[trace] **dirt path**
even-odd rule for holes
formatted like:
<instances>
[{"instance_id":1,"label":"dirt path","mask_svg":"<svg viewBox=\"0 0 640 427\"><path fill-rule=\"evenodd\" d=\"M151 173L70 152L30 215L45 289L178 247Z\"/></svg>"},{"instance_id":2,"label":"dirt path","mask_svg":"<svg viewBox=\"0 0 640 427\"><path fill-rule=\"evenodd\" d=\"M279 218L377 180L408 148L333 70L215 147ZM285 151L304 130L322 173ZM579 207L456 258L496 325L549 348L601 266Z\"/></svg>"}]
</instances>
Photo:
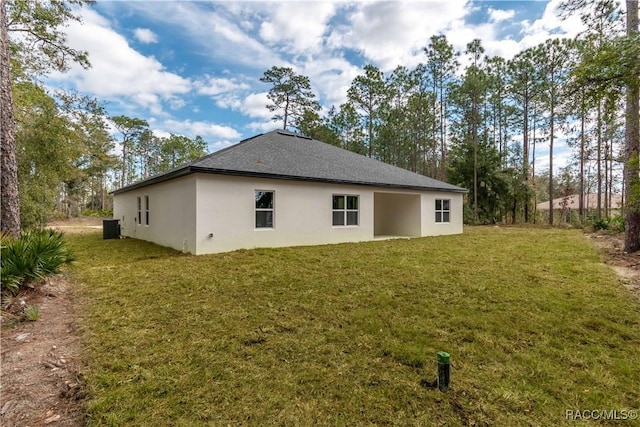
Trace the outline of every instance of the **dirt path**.
<instances>
[{"instance_id":1,"label":"dirt path","mask_svg":"<svg viewBox=\"0 0 640 427\"><path fill-rule=\"evenodd\" d=\"M83 402L86 394L81 375L80 338L76 318L77 300L72 286L64 275L58 275L32 291L21 294L14 298L7 313L3 311L0 334L0 425L25 427L50 426L74 427L83 425L84 413ZM65 233L94 232L101 227L102 219L82 218L69 221L61 221L50 224L50 227L59 229ZM28 305L38 307L38 320L19 322L17 314Z\"/></svg>"},{"instance_id":2,"label":"dirt path","mask_svg":"<svg viewBox=\"0 0 640 427\"><path fill-rule=\"evenodd\" d=\"M46 425L65 426L82 426L83 414L82 402L84 391L80 374L80 342L75 322L73 293L68 282L61 275L51 279L47 284L35 290L18 296L12 304L13 312L18 311L22 300L25 304L38 307L39 317L37 321L26 321L13 325L15 318L9 315L3 315L3 324L0 338L1 348L0 424L4 426L29 426L33 427Z\"/></svg>"},{"instance_id":3,"label":"dirt path","mask_svg":"<svg viewBox=\"0 0 640 427\"><path fill-rule=\"evenodd\" d=\"M80 337L76 321L77 301L72 286L63 275L59 275L37 290L22 295L13 301L13 311L19 310L21 297L26 304L39 307L39 319L34 322L13 323L16 319L3 314L0 341L1 362L0 391L0 426L60 426L71 427L82 426L84 419L83 403L85 392L81 376ZM612 266L619 273L623 283L640 301L640 254L623 254L623 242L619 236L595 235L587 236L601 252L604 262ZM66 232L94 232L102 221L84 219L79 221L63 222L51 225Z\"/></svg>"},{"instance_id":4,"label":"dirt path","mask_svg":"<svg viewBox=\"0 0 640 427\"><path fill-rule=\"evenodd\" d=\"M624 245L623 237L620 235L596 234L590 234L589 238L602 254L603 263L610 265L620 278L623 285L632 292L639 301L640 299L640 253L627 254L623 251Z\"/></svg>"}]
</instances>

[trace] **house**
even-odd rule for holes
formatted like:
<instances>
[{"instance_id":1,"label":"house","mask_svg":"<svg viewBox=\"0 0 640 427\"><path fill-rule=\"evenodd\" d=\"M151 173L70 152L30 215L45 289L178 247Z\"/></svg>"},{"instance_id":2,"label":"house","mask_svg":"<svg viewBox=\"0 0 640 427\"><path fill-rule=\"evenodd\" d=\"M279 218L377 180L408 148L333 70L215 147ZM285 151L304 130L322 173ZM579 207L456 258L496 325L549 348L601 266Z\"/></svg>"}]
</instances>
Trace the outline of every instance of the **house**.
<instances>
[{"instance_id":1,"label":"house","mask_svg":"<svg viewBox=\"0 0 640 427\"><path fill-rule=\"evenodd\" d=\"M573 210L577 211L579 208L580 194L573 194L568 196L553 199L553 210ZM583 194L583 206L585 210L590 211L597 209L597 194ZM622 196L617 194L612 194L609 209L619 210L622 206ZM549 202L545 201L537 204L536 207L537 210L549 210ZM601 196L601 208L603 209L608 203L604 194Z\"/></svg>"},{"instance_id":2,"label":"house","mask_svg":"<svg viewBox=\"0 0 640 427\"><path fill-rule=\"evenodd\" d=\"M579 223L579 210L580 194L574 194L553 199L553 211L554 223ZM606 195L602 193L600 203L601 210L600 214L604 217L619 215L621 211L623 203L623 199L621 195L615 194ZM598 218L598 199L597 194L583 194L583 213L588 218ZM549 209L549 201L547 201L536 204L536 209L541 216L547 217Z\"/></svg>"},{"instance_id":3,"label":"house","mask_svg":"<svg viewBox=\"0 0 640 427\"><path fill-rule=\"evenodd\" d=\"M219 253L244 248L294 246L364 241L393 237L415 237L461 233L464 189L365 157L361 155L290 132L279 130L258 135L170 171L114 191L114 218L119 220L122 236L141 239L195 254Z\"/></svg>"}]
</instances>

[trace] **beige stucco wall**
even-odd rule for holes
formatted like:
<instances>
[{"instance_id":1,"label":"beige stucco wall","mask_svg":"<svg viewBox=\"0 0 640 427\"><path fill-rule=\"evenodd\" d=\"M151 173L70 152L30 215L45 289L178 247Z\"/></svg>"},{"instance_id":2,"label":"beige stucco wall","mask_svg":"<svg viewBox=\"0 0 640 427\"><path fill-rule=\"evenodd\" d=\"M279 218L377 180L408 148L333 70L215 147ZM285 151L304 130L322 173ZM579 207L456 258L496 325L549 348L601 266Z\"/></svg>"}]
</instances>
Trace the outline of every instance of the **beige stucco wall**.
<instances>
[{"instance_id":1,"label":"beige stucco wall","mask_svg":"<svg viewBox=\"0 0 640 427\"><path fill-rule=\"evenodd\" d=\"M338 185L280 180L203 174L197 176L197 189L198 199L196 237L198 254L221 252L244 248L292 246L364 241L373 239L373 194L371 190L361 186ZM332 226L332 198L334 194L359 195L359 226L336 227ZM275 191L275 212L273 229L255 229L254 195L256 190Z\"/></svg>"},{"instance_id":2,"label":"beige stucco wall","mask_svg":"<svg viewBox=\"0 0 640 427\"><path fill-rule=\"evenodd\" d=\"M185 177L179 178L128 192L114 195L114 218L120 220L121 228L121 235L154 242L158 244L191 253L196 253L195 231L196 227L196 178L193 174ZM149 195L150 215L149 226L145 225L145 205L144 198ZM142 224L137 224L137 197L142 197Z\"/></svg>"},{"instance_id":3,"label":"beige stucco wall","mask_svg":"<svg viewBox=\"0 0 640 427\"><path fill-rule=\"evenodd\" d=\"M378 234L416 237L434 235L462 233L462 194L452 193L424 192L360 186L206 174L194 174L114 196L114 218L120 219L122 235L149 241L195 254L215 253L243 249L366 241L374 239L374 230ZM359 226L332 226L332 195L359 195ZM275 191L274 229L255 229L255 190ZM451 217L449 223L435 223L435 202L437 198L451 200ZM150 196L150 226L144 225L144 195ZM142 224L136 224L138 196L142 197Z\"/></svg>"},{"instance_id":4,"label":"beige stucco wall","mask_svg":"<svg viewBox=\"0 0 640 427\"><path fill-rule=\"evenodd\" d=\"M429 236L453 234L461 234L463 231L463 194L459 193L447 193L425 192L422 198L422 236ZM435 199L448 199L451 201L450 210L450 223L435 223Z\"/></svg>"}]
</instances>

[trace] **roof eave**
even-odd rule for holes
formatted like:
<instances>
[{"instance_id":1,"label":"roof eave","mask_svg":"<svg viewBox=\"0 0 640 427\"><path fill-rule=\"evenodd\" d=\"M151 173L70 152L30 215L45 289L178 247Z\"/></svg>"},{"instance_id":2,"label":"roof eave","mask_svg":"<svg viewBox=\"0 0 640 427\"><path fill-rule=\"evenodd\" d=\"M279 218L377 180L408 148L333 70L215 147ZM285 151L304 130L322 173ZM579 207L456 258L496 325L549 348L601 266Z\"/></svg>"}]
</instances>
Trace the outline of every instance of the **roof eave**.
<instances>
[{"instance_id":1,"label":"roof eave","mask_svg":"<svg viewBox=\"0 0 640 427\"><path fill-rule=\"evenodd\" d=\"M433 191L453 193L468 193L468 190L463 188L448 188L424 186L400 185L386 183L343 180L324 178L309 177L290 175L285 175L256 172L232 170L211 168L194 166L190 165L172 172L152 178L115 190L110 193L115 195L131 191L162 182L184 176L196 173L262 178L309 182L332 183L346 185L357 185L401 189L425 191Z\"/></svg>"},{"instance_id":2,"label":"roof eave","mask_svg":"<svg viewBox=\"0 0 640 427\"><path fill-rule=\"evenodd\" d=\"M114 195L123 193L131 191L151 185L166 181L191 174L192 173L190 165L185 167L141 181L121 188L115 190L109 193Z\"/></svg>"},{"instance_id":3,"label":"roof eave","mask_svg":"<svg viewBox=\"0 0 640 427\"><path fill-rule=\"evenodd\" d=\"M292 175L274 174L268 173L218 169L198 167L191 167L192 172L196 173L215 174L234 176L240 176L262 178L276 179L294 181L313 182L358 185L379 187L429 191L434 191L460 193L468 193L467 189L460 188L450 189L437 187L402 185L391 184L385 183L344 180L326 178L308 177Z\"/></svg>"}]
</instances>

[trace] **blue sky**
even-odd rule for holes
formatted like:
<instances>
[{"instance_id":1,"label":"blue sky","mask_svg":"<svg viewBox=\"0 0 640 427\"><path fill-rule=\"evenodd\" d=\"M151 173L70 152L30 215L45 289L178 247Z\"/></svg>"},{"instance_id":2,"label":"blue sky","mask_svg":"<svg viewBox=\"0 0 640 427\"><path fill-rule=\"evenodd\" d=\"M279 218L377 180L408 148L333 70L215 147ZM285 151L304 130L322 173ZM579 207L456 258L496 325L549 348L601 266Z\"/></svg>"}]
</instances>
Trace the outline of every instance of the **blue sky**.
<instances>
[{"instance_id":1,"label":"blue sky","mask_svg":"<svg viewBox=\"0 0 640 427\"><path fill-rule=\"evenodd\" d=\"M110 115L123 114L147 120L158 135L173 133L204 137L212 152L251 136L280 126L270 120L272 114L266 109L268 85L259 81L264 71L275 65L291 67L298 73L308 76L321 104L326 110L345 101L347 88L365 64L374 64L387 73L400 64L412 68L425 60L422 49L433 34L444 34L460 52L473 38L480 38L488 55L499 55L507 58L552 36L573 36L582 28L578 19L560 20L556 12L559 1L477 1L455 0L377 2L373 1L134 1L98 1L97 5L82 9L83 24L70 24L67 30L70 46L88 51L93 67L87 71L75 66L67 73L52 76L47 85L73 89L101 100ZM540 150L540 166L544 168L544 150Z\"/></svg>"}]
</instances>

